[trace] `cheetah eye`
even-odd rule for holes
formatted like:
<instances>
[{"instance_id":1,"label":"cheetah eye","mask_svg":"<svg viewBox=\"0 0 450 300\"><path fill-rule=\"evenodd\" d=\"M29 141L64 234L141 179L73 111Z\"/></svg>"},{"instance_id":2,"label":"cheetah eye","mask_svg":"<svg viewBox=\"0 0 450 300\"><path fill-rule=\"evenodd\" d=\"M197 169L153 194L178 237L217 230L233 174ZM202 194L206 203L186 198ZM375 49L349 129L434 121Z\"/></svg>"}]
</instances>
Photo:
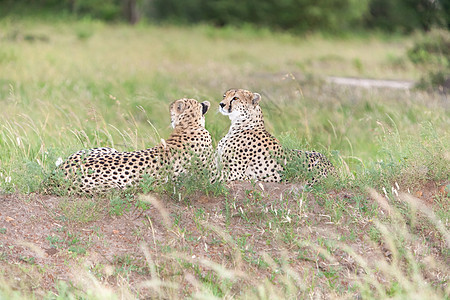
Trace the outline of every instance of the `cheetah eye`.
<instances>
[{"instance_id":1,"label":"cheetah eye","mask_svg":"<svg viewBox=\"0 0 450 300\"><path fill-rule=\"evenodd\" d=\"M233 97L232 101L233 100L238 100L240 98L236 97Z\"/></svg>"}]
</instances>

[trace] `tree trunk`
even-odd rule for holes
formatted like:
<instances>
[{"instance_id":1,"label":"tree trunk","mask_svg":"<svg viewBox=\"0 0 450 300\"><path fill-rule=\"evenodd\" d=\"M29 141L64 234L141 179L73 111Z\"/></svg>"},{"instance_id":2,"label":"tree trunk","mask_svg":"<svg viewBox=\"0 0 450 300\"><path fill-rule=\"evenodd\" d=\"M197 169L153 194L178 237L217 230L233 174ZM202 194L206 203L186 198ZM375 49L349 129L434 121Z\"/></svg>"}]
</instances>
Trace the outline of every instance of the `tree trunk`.
<instances>
[{"instance_id":1,"label":"tree trunk","mask_svg":"<svg viewBox=\"0 0 450 300\"><path fill-rule=\"evenodd\" d=\"M76 11L76 0L69 0L69 6L71 13L75 13Z\"/></svg>"},{"instance_id":2,"label":"tree trunk","mask_svg":"<svg viewBox=\"0 0 450 300\"><path fill-rule=\"evenodd\" d=\"M124 0L124 14L127 21L131 24L135 24L138 22L139 18L138 12L137 9L137 0Z\"/></svg>"}]
</instances>

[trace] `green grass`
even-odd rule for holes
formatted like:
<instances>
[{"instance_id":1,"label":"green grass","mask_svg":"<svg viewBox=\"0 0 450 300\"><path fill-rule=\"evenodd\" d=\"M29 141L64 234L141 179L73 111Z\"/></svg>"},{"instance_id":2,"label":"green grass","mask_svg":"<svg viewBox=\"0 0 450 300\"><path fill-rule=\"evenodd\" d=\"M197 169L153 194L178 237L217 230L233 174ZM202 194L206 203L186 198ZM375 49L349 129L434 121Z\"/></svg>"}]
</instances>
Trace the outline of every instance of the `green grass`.
<instances>
[{"instance_id":1,"label":"green grass","mask_svg":"<svg viewBox=\"0 0 450 300\"><path fill-rule=\"evenodd\" d=\"M134 275L144 276L151 296L165 298L190 297L285 298L287 294L306 298L321 292L331 296L374 298L421 296L438 298L447 292L442 282L422 283L441 268L427 264L426 243L435 243L444 258L449 215L448 195L434 196L433 212L395 195L396 191L415 191L428 182L442 183L449 180L450 118L446 95L425 92L333 86L322 80L327 76L350 76L389 79L418 79L421 72L408 62L406 52L414 38L370 35L336 39L319 35L299 36L255 30L198 26L189 28L113 25L87 20L54 23L8 17L0 20L0 156L0 189L1 193L30 194L40 191L42 181L54 168L57 160L81 149L104 146L126 151L151 147L170 134L169 103L184 96L211 101L212 107L206 116L206 125L216 144L228 130L229 120L216 111L225 90L234 86L260 92L267 127L286 147L319 151L326 154L338 168L339 178L307 192L288 192L275 200L255 182L237 199L222 185L210 185L203 172L155 190L151 180L140 187L147 193L161 193L170 205L178 207L169 214L154 201L121 193L90 199L62 197L56 210L63 226L90 223L103 217L118 218L137 212L146 214L150 234L166 232L165 241L143 246L144 258L131 255L117 256L106 266L99 264L80 266L87 273L79 272L90 288L80 289L70 283L57 283L47 299L79 297L95 299L101 295L113 299L114 292L104 285L106 279L114 275L125 299L136 296L136 288L128 277ZM77 233L65 229L47 238L51 245L78 259L90 256L90 240L79 239ZM358 242L379 252L388 247L394 262L375 265L357 249ZM206 245L227 248L222 263L205 258L195 259L191 256ZM213 213L222 221L214 223L211 207L197 203L197 190L204 188L208 197L222 197L221 209ZM9 283L0 288L0 298L15 299L29 294L20 295ZM14 251L0 242L0 261L7 259ZM344 273L341 256L352 262L354 274ZM391 215L387 214L379 197L385 189ZM375 276L389 282L389 286L380 283ZM2 225L0 235L10 233ZM431 231L435 235L431 242L427 238ZM158 211L150 216L150 206ZM7 273L0 270L0 279Z\"/></svg>"},{"instance_id":2,"label":"green grass","mask_svg":"<svg viewBox=\"0 0 450 300\"><path fill-rule=\"evenodd\" d=\"M139 149L153 146L170 133L168 103L183 96L212 101L212 108L207 117L207 126L213 137L215 143L226 133L229 120L215 112L223 92L230 87L242 87L263 93L262 103L268 128L279 138L289 136L295 146L327 151L337 150L351 168L380 159L384 135L393 131L401 137L417 134L425 124L430 124L440 141L448 140L449 113L442 105L441 96L413 92L357 89L332 86L326 84L319 79L329 75L377 77L381 78L414 79L419 72L407 63L401 68L392 63L392 56L404 59L411 38L379 38L370 36L341 39L324 38L319 35L297 37L285 34L253 31L239 31L229 28L219 29L203 26L182 29L173 27L110 25L88 20L67 24L59 21L55 24L10 18L2 20L0 63L4 75L0 79L0 97L3 109L0 114L0 146L2 190L35 191L42 176L54 167L57 157L65 157L76 150L101 146L111 146L123 150ZM90 32L90 36L80 38L80 30ZM26 36L46 37L31 41ZM352 67L354 59L358 61L359 68Z\"/></svg>"}]
</instances>

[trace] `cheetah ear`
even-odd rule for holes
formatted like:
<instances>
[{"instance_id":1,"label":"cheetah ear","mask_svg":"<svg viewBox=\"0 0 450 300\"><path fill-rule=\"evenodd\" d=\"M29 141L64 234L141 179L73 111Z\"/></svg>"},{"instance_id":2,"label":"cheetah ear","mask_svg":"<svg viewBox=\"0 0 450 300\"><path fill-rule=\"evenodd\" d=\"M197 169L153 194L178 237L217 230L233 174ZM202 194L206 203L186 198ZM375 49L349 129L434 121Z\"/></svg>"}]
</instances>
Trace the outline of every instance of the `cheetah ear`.
<instances>
[{"instance_id":1,"label":"cheetah ear","mask_svg":"<svg viewBox=\"0 0 450 300\"><path fill-rule=\"evenodd\" d=\"M182 113L180 112L184 111L185 105L184 101L177 101L176 106L176 108L177 112Z\"/></svg>"},{"instance_id":2,"label":"cheetah ear","mask_svg":"<svg viewBox=\"0 0 450 300\"><path fill-rule=\"evenodd\" d=\"M206 114L206 113L208 110L210 106L210 102L209 101L205 101L201 103L202 107L202 115Z\"/></svg>"},{"instance_id":3,"label":"cheetah ear","mask_svg":"<svg viewBox=\"0 0 450 300\"><path fill-rule=\"evenodd\" d=\"M252 103L255 107L258 104L261 99L261 98L260 94L257 93L253 93L253 96Z\"/></svg>"}]
</instances>

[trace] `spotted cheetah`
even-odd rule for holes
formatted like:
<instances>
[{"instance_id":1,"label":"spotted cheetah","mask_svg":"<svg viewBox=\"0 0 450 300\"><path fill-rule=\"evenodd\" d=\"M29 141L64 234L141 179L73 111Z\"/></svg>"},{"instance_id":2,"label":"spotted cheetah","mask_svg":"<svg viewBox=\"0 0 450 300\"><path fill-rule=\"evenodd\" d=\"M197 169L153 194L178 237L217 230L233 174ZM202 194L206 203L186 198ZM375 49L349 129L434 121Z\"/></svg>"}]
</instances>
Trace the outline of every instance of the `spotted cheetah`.
<instances>
[{"instance_id":1,"label":"spotted cheetah","mask_svg":"<svg viewBox=\"0 0 450 300\"><path fill-rule=\"evenodd\" d=\"M267 182L282 182L282 175L291 159L301 161L303 168L310 176L306 176L308 185L314 184L322 177L326 177L330 172L334 172L334 167L322 153L298 150L288 150L283 148L278 140L266 130L261 108L259 104L261 97L258 93L254 93L243 89L230 89L224 95L219 105L219 111L224 115L228 116L231 121L231 125L228 132L219 142L216 153L218 166L222 169L222 178L228 181L239 180L255 180Z\"/></svg>"},{"instance_id":2,"label":"spotted cheetah","mask_svg":"<svg viewBox=\"0 0 450 300\"><path fill-rule=\"evenodd\" d=\"M205 128L205 120L204 116L211 104L207 101L200 103L193 99L184 98L173 102L170 106L171 123L173 130L169 138L153 148L129 152L120 152L111 148L98 148L87 150L82 150L72 155L58 167L55 173L59 172L69 193L84 194L102 193L112 189L124 189L136 185L146 175L156 180L164 180L170 177L176 177L185 171L191 164L191 160L195 157L197 163L205 164L209 163L209 159L213 152L211 136Z\"/></svg>"}]
</instances>

